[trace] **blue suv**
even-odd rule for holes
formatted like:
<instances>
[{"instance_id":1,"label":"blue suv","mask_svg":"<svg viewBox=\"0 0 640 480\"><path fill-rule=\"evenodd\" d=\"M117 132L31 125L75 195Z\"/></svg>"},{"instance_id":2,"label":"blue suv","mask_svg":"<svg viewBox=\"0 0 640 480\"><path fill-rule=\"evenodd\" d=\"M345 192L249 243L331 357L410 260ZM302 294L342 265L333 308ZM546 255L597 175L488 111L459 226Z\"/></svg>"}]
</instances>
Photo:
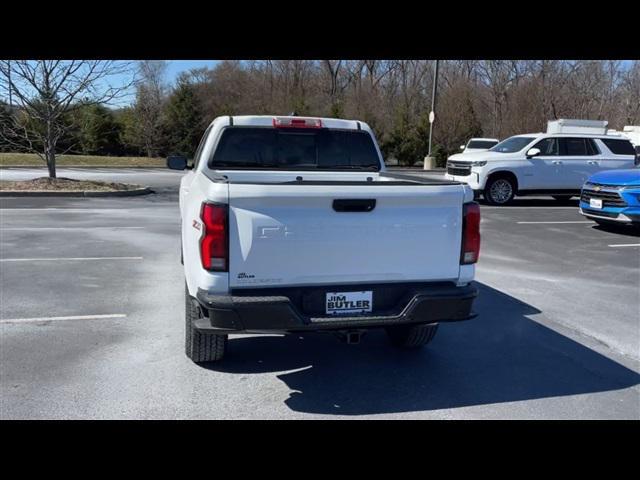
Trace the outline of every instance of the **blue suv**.
<instances>
[{"instance_id":1,"label":"blue suv","mask_svg":"<svg viewBox=\"0 0 640 480\"><path fill-rule=\"evenodd\" d=\"M610 170L597 173L590 177L584 185L582 189L580 201L580 213L600 224L622 223L640 226L640 167L626 170Z\"/></svg>"}]
</instances>

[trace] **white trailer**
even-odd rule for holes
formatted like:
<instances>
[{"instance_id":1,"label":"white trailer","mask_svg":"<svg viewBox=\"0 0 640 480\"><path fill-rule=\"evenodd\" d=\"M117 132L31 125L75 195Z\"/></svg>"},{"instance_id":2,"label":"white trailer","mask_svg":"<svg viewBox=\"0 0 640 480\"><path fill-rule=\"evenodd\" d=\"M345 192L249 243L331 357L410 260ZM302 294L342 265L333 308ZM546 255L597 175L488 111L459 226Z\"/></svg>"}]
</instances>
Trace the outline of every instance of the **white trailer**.
<instances>
[{"instance_id":1,"label":"white trailer","mask_svg":"<svg viewBox=\"0 0 640 480\"><path fill-rule=\"evenodd\" d=\"M606 135L607 131L608 121L569 119L559 119L552 121L548 121L547 130L546 134L583 134Z\"/></svg>"},{"instance_id":2,"label":"white trailer","mask_svg":"<svg viewBox=\"0 0 640 480\"><path fill-rule=\"evenodd\" d=\"M640 147L640 126L624 126L623 130L622 135L626 136L636 148Z\"/></svg>"}]
</instances>

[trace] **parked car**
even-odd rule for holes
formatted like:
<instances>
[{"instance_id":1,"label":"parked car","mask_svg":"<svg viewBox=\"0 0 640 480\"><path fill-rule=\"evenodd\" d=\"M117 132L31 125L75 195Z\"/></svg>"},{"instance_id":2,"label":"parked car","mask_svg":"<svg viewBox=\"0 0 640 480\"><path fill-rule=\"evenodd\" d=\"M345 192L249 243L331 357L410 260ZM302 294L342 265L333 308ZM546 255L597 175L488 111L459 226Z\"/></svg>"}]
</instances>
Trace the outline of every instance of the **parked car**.
<instances>
[{"instance_id":1,"label":"parked car","mask_svg":"<svg viewBox=\"0 0 640 480\"><path fill-rule=\"evenodd\" d=\"M631 168L637 163L633 146L625 136L607 134L607 122L576 120L559 120L548 123L547 132L512 136L485 152L451 155L447 163L446 179L466 182L477 194L481 194L490 205L506 205L517 195L550 195L562 202L579 194L583 183L593 174L606 170Z\"/></svg>"},{"instance_id":2,"label":"parked car","mask_svg":"<svg viewBox=\"0 0 640 480\"><path fill-rule=\"evenodd\" d=\"M580 202L580 213L602 225L614 223L632 224L636 227L640 226L640 168L624 170L614 170L597 173L588 179L582 190Z\"/></svg>"},{"instance_id":3,"label":"parked car","mask_svg":"<svg viewBox=\"0 0 640 480\"><path fill-rule=\"evenodd\" d=\"M371 328L385 328L393 344L403 348L421 347L433 339L439 323L469 319L477 289L472 283L479 252L479 208L468 185L443 179L425 179L388 173L371 129L363 122L337 119L259 116L226 116L215 119L204 134L192 166L182 157L169 157L168 167L188 170L181 180L179 198L182 227L182 253L186 282L186 355L195 362L216 361L224 357L228 334L245 333L333 332L352 344L358 342L363 332Z\"/></svg>"},{"instance_id":4,"label":"parked car","mask_svg":"<svg viewBox=\"0 0 640 480\"><path fill-rule=\"evenodd\" d=\"M461 145L460 148L463 154L482 151L486 151L493 147L500 142L498 139L490 138L471 138L466 145Z\"/></svg>"}]
</instances>

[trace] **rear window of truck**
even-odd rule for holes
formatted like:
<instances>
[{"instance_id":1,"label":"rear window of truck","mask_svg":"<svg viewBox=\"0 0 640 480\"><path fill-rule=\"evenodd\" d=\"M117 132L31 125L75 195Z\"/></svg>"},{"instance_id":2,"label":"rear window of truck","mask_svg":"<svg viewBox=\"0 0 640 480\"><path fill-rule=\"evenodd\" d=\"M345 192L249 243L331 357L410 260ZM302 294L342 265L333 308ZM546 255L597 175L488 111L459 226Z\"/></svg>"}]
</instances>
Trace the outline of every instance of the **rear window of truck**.
<instances>
[{"instance_id":1,"label":"rear window of truck","mask_svg":"<svg viewBox=\"0 0 640 480\"><path fill-rule=\"evenodd\" d=\"M314 170L366 170L377 171L380 167L380 160L371 135L364 131L317 129L281 129L265 127L227 127L222 133L217 147L209 163L209 167L213 169L253 169Z\"/></svg>"}]
</instances>

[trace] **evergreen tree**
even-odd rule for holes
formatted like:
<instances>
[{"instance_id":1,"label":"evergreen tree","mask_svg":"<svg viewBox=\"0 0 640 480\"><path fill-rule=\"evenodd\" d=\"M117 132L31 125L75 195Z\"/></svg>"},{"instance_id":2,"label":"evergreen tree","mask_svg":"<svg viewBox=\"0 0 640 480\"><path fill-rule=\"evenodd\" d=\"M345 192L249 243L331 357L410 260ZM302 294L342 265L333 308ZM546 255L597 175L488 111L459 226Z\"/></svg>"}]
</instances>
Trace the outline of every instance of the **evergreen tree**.
<instances>
[{"instance_id":1,"label":"evergreen tree","mask_svg":"<svg viewBox=\"0 0 640 480\"><path fill-rule=\"evenodd\" d=\"M118 141L122 149L123 155L135 156L139 156L144 154L139 138L138 129L138 124L136 114L134 107L125 107L115 112L115 119L119 126L118 133Z\"/></svg>"},{"instance_id":2,"label":"evergreen tree","mask_svg":"<svg viewBox=\"0 0 640 480\"><path fill-rule=\"evenodd\" d=\"M203 133L200 126L200 112L199 103L196 97L193 85L186 81L180 80L172 93L166 105L164 115L164 128L168 145L168 154L181 154L191 159L195 151Z\"/></svg>"},{"instance_id":3,"label":"evergreen tree","mask_svg":"<svg viewBox=\"0 0 640 480\"><path fill-rule=\"evenodd\" d=\"M109 109L101 105L89 105L79 109L73 119L76 129L76 138L77 144L75 150L84 154L97 155L117 155L122 153L122 149L119 141L121 127L115 118L113 112Z\"/></svg>"},{"instance_id":4,"label":"evergreen tree","mask_svg":"<svg viewBox=\"0 0 640 480\"><path fill-rule=\"evenodd\" d=\"M0 136L0 151L5 151L9 152L14 151L21 151L22 141L21 139L12 134L13 118L14 113L9 106L9 105L4 102L0 101L0 131L5 133Z\"/></svg>"}]
</instances>

